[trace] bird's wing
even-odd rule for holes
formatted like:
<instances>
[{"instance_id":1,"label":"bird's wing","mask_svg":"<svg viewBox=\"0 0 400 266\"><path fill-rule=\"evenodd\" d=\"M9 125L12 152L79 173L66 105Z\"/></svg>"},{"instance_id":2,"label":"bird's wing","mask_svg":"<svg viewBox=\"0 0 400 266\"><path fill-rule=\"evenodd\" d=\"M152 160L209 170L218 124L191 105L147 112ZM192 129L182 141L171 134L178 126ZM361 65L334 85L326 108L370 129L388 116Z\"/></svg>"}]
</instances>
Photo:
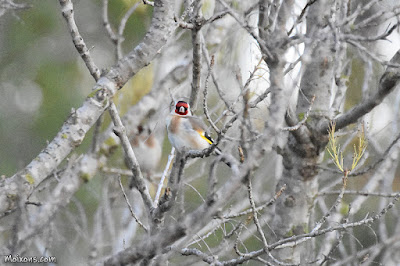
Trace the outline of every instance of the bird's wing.
<instances>
[{"instance_id":1,"label":"bird's wing","mask_svg":"<svg viewBox=\"0 0 400 266\"><path fill-rule=\"evenodd\" d=\"M205 140L211 145L213 142L212 138L210 136L206 131L206 127L202 121L199 118L191 116L189 117L187 117L187 118L191 125L193 129L194 130Z\"/></svg>"}]
</instances>

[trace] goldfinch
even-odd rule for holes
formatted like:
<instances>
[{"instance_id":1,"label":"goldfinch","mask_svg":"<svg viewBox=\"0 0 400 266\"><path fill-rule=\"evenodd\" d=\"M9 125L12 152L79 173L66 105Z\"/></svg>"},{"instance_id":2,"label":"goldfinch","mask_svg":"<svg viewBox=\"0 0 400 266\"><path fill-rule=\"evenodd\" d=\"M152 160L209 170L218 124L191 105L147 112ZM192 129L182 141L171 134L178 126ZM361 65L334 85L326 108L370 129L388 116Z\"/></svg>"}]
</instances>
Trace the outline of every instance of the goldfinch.
<instances>
[{"instance_id":1,"label":"goldfinch","mask_svg":"<svg viewBox=\"0 0 400 266\"><path fill-rule=\"evenodd\" d=\"M130 140L131 145L135 154L141 170L145 174L146 174L148 179L151 180L152 173L156 170L162 155L162 149L161 144L152 132L148 129L146 130L142 125L138 125L137 132Z\"/></svg>"},{"instance_id":2,"label":"goldfinch","mask_svg":"<svg viewBox=\"0 0 400 266\"><path fill-rule=\"evenodd\" d=\"M192 115L189 104L184 101L178 101L175 105L175 109L171 111L166 120L167 131L169 140L171 144L177 151L181 151L185 149L192 150L202 150L208 148L213 142L213 141L205 129L206 127L202 121L199 118ZM216 148L216 154L221 152Z\"/></svg>"}]
</instances>

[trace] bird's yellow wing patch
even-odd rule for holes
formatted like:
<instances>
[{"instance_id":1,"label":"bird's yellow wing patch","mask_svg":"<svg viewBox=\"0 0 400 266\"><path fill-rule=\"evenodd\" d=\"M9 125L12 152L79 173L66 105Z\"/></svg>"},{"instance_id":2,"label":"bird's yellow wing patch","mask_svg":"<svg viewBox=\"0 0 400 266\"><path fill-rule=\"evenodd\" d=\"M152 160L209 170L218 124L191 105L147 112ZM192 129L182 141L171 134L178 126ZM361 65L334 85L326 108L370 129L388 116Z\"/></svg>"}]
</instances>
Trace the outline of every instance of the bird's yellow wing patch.
<instances>
[{"instance_id":1,"label":"bird's yellow wing patch","mask_svg":"<svg viewBox=\"0 0 400 266\"><path fill-rule=\"evenodd\" d=\"M211 145L213 143L211 139L208 135L205 135L205 132L198 130L195 131L198 132L201 137L205 140Z\"/></svg>"}]
</instances>

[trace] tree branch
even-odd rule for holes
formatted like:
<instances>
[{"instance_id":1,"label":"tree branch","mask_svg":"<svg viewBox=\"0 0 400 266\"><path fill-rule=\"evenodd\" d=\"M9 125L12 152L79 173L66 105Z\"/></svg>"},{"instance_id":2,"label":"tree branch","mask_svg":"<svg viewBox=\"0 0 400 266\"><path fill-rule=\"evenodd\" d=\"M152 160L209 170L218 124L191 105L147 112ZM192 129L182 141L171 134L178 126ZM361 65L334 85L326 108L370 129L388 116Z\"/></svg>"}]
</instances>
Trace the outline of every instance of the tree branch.
<instances>
[{"instance_id":1,"label":"tree branch","mask_svg":"<svg viewBox=\"0 0 400 266\"><path fill-rule=\"evenodd\" d=\"M43 180L65 159L68 154L80 144L89 130L108 106L111 99L119 88L120 88L134 75L142 68L150 63L167 41L175 27L173 20L173 0L157 0L154 4L154 11L151 25L144 39L133 51L123 58L107 73L105 77L99 79L97 83L94 87L94 91L90 94L81 107L76 110L72 110L71 114L64 123L57 135L37 157L22 170L10 178L5 179L0 185L0 214L15 207L15 202L18 197L6 195L16 195L23 197L28 194L33 185L35 186Z\"/></svg>"},{"instance_id":2,"label":"tree branch","mask_svg":"<svg viewBox=\"0 0 400 266\"><path fill-rule=\"evenodd\" d=\"M116 84L117 88L122 88L123 85L141 69L149 64L152 59L158 54L160 50L165 44L176 26L173 19L173 12L174 0L158 0L154 2L154 9L152 21L150 28L141 43L135 47L133 51L132 51L123 58L117 62L115 66L111 68L109 72L104 77Z\"/></svg>"},{"instance_id":3,"label":"tree branch","mask_svg":"<svg viewBox=\"0 0 400 266\"><path fill-rule=\"evenodd\" d=\"M100 77L100 71L90 56L89 51L82 37L79 32L78 28L75 22L74 15L73 4L71 0L59 0L61 7L61 11L68 25L74 45L85 63L90 73L95 79L97 81Z\"/></svg>"},{"instance_id":4,"label":"tree branch","mask_svg":"<svg viewBox=\"0 0 400 266\"><path fill-rule=\"evenodd\" d=\"M369 112L383 101L394 89L397 85L400 79L400 69L396 67L388 66L387 69L379 81L378 90L374 95L362 102L334 120L337 130L341 129L355 122ZM329 122L324 122L321 127L320 125L319 132L327 135L329 127ZM400 51L399 49L390 61L393 64L400 64Z\"/></svg>"},{"instance_id":5,"label":"tree branch","mask_svg":"<svg viewBox=\"0 0 400 266\"><path fill-rule=\"evenodd\" d=\"M151 197L148 189L145 184L144 179L137 160L132 148L124 126L123 125L119 115L116 107L114 103L111 103L109 110L111 118L115 127L115 131L118 137L120 138L122 146L124 150L128 164L129 169L131 169L133 176L132 175L133 182L140 193L149 213L153 206Z\"/></svg>"},{"instance_id":6,"label":"tree branch","mask_svg":"<svg viewBox=\"0 0 400 266\"><path fill-rule=\"evenodd\" d=\"M202 61L201 52L201 48L202 44L201 39L201 29L203 25L204 18L200 14L200 9L202 5L202 1L196 1L195 5L191 18L190 23L194 26L191 30L193 51L193 57L192 62L193 60L192 71L192 82L191 86L192 86L189 104L192 108L192 110L196 110L197 104L197 99L199 95L201 82L201 65Z\"/></svg>"}]
</instances>

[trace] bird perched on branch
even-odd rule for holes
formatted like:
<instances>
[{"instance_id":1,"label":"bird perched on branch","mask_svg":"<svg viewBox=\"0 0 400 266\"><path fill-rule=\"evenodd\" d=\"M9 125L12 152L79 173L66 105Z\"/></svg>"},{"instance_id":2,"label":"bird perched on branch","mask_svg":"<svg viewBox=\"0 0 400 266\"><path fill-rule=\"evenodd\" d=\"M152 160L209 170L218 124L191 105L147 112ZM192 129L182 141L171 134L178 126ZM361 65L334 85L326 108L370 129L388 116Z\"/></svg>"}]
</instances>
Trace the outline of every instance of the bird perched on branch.
<instances>
[{"instance_id":1,"label":"bird perched on branch","mask_svg":"<svg viewBox=\"0 0 400 266\"><path fill-rule=\"evenodd\" d=\"M177 151L181 151L185 149L194 150L202 150L207 148L214 142L210 136L206 131L206 127L202 121L197 117L193 116L188 103L184 101L176 102L174 110L168 115L166 123L167 125L168 137L172 145ZM218 154L221 154L221 152L217 147L214 151Z\"/></svg>"},{"instance_id":2,"label":"bird perched on branch","mask_svg":"<svg viewBox=\"0 0 400 266\"><path fill-rule=\"evenodd\" d=\"M162 148L161 144L154 134L149 128L145 129L141 124L137 128L137 132L130 140L131 145L134 152L138 161L141 171L147 175L146 177L150 180L152 180L151 176L155 170L156 170L162 155ZM126 161L126 165L128 165Z\"/></svg>"}]
</instances>

